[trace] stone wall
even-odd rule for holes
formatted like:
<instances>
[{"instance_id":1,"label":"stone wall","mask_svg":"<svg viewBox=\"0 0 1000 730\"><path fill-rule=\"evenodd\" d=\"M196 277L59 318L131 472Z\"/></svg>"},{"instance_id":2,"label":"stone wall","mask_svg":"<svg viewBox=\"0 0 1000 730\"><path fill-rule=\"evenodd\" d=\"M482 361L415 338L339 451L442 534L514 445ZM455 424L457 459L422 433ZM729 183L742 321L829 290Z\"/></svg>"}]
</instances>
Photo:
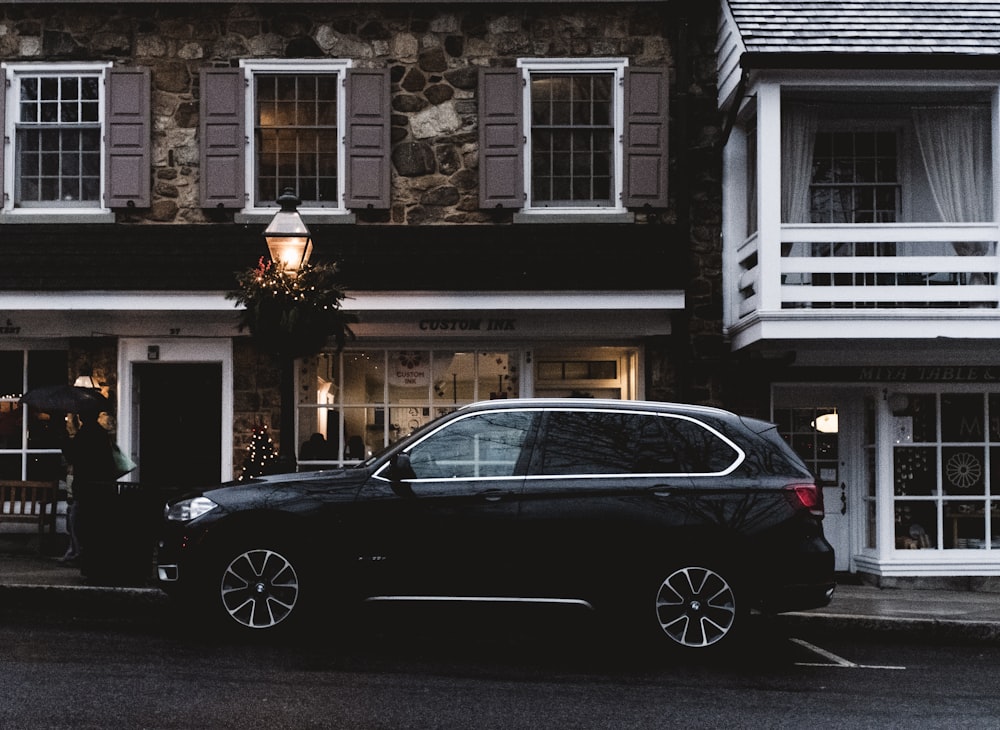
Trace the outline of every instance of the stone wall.
<instances>
[{"instance_id":1,"label":"stone wall","mask_svg":"<svg viewBox=\"0 0 1000 730\"><path fill-rule=\"evenodd\" d=\"M198 202L199 148L199 70L206 66L232 66L243 58L350 58L356 67L390 68L392 83L392 201L390 211L356 211L358 225L507 225L513 213L478 209L477 72L481 66L513 66L519 57L627 57L632 64L671 68L670 206L664 211L638 212L635 223L663 228L665 245L686 247L687 309L673 318L675 337L647 344L646 381L647 398L724 404L718 373L727 351L721 335L721 182L720 119L715 106L715 43L717 4L687 0L660 3L614 4L334 4L252 3L49 4L9 3L0 5L0 57L7 61L104 60L151 67L153 88L152 207L119 214L119 221L142 225L231 222L233 212L203 211ZM236 452L252 418L275 411L276 403L246 403L237 391ZM643 251L614 243L641 268ZM601 236L600 227L588 226L580 235ZM255 385L244 392L271 393ZM624 283L608 281L608 289Z\"/></svg>"},{"instance_id":2,"label":"stone wall","mask_svg":"<svg viewBox=\"0 0 1000 730\"><path fill-rule=\"evenodd\" d=\"M279 426L281 422L280 365L272 358L257 351L252 345L249 337L234 338L234 370L233 479L241 475L252 439L254 425L263 424L268 426L277 448L281 435Z\"/></svg>"},{"instance_id":3,"label":"stone wall","mask_svg":"<svg viewBox=\"0 0 1000 730\"><path fill-rule=\"evenodd\" d=\"M208 222L198 203L198 73L203 66L230 66L245 58L350 58L357 67L390 68L392 81L392 158L394 166L392 210L360 213L361 223L496 223L496 214L478 209L476 88L478 66L512 66L518 57L563 56L624 56L637 65L673 65L667 35L671 22L667 5L499 5L484 9L479 6L294 4L124 4L6 5L0 8L0 56L7 61L107 60L152 68L153 150L154 183L151 208L130 214L129 222Z\"/></svg>"}]
</instances>

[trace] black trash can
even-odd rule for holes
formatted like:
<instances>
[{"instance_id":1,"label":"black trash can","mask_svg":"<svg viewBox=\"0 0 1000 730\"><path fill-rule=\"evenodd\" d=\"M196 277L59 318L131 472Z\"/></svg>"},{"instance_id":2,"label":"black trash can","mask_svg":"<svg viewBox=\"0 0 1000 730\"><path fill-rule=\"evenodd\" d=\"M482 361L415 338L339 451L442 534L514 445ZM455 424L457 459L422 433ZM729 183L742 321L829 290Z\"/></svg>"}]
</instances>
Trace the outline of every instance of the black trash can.
<instances>
[{"instance_id":1,"label":"black trash can","mask_svg":"<svg viewBox=\"0 0 1000 730\"><path fill-rule=\"evenodd\" d=\"M88 498L78 501L78 518L82 551L80 563L81 573L88 583L103 585L128 586L144 586L152 583L155 542L163 503L158 489L131 482L107 482L91 486Z\"/></svg>"}]
</instances>

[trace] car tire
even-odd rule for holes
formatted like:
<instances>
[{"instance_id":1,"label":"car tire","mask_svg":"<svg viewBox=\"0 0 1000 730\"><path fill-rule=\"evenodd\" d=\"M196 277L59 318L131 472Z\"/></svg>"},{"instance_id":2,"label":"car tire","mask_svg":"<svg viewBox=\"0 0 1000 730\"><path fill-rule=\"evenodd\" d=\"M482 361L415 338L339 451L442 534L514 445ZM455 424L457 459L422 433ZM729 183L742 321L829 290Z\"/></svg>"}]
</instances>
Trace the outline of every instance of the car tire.
<instances>
[{"instance_id":1,"label":"car tire","mask_svg":"<svg viewBox=\"0 0 1000 730\"><path fill-rule=\"evenodd\" d=\"M735 646L748 613L742 602L743 596L735 577L735 571L722 565L702 560L691 560L678 563L659 573L653 587L654 630L659 640L676 649L691 652L716 652Z\"/></svg>"},{"instance_id":2,"label":"car tire","mask_svg":"<svg viewBox=\"0 0 1000 730\"><path fill-rule=\"evenodd\" d=\"M246 633L257 632L268 634L289 630L301 623L305 612L301 600L305 567L293 551L285 547L254 544L223 552L218 563L214 578L204 586L216 608L216 614L228 628Z\"/></svg>"}]
</instances>

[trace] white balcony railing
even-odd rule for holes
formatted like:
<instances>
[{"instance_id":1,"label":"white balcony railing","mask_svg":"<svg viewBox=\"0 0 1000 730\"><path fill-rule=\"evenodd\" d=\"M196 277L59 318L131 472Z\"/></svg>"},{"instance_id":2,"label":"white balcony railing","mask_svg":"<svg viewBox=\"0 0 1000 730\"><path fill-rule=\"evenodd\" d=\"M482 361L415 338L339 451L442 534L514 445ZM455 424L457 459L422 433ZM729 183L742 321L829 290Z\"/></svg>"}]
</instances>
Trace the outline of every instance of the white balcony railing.
<instances>
[{"instance_id":1,"label":"white balcony railing","mask_svg":"<svg viewBox=\"0 0 1000 730\"><path fill-rule=\"evenodd\" d=\"M745 318L766 313L773 317L790 310L817 309L855 310L857 316L879 317L878 310L913 310L1000 309L1000 256L997 249L1000 230L997 224L905 224L841 225L782 225L779 241L769 244L755 234L741 243L735 259L736 296L733 326Z\"/></svg>"}]
</instances>

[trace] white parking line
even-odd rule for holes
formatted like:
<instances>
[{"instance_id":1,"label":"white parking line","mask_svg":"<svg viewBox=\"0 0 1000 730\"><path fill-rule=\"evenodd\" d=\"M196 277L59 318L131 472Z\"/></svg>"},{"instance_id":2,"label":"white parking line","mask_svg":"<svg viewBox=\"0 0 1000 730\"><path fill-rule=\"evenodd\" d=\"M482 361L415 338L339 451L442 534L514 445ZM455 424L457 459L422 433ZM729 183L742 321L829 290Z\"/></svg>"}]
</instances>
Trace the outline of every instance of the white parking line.
<instances>
[{"instance_id":1,"label":"white parking line","mask_svg":"<svg viewBox=\"0 0 1000 730\"><path fill-rule=\"evenodd\" d=\"M795 666L827 667L850 668L890 670L905 670L904 666L882 665L864 665L855 663L803 640L795 638L790 638L791 641L801 647L828 660L833 663L813 662L796 662Z\"/></svg>"}]
</instances>

